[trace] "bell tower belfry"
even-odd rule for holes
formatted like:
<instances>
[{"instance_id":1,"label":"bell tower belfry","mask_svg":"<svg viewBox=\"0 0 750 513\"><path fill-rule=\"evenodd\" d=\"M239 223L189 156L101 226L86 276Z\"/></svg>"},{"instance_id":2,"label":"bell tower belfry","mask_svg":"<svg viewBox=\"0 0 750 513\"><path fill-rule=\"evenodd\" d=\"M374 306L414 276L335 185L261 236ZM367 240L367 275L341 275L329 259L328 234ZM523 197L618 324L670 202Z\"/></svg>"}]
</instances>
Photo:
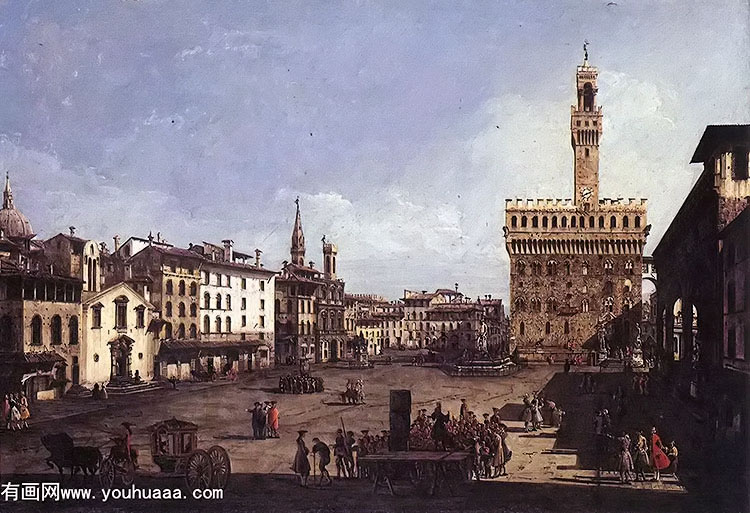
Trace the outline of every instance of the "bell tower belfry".
<instances>
[{"instance_id":1,"label":"bell tower belfry","mask_svg":"<svg viewBox=\"0 0 750 513\"><path fill-rule=\"evenodd\" d=\"M599 168L599 143L602 132L602 108L596 104L598 69L589 64L587 47L589 43L584 43L584 59L583 64L577 67L576 77L577 105L571 107L571 142L574 153L574 196L576 205L585 210L596 208L598 204Z\"/></svg>"}]
</instances>

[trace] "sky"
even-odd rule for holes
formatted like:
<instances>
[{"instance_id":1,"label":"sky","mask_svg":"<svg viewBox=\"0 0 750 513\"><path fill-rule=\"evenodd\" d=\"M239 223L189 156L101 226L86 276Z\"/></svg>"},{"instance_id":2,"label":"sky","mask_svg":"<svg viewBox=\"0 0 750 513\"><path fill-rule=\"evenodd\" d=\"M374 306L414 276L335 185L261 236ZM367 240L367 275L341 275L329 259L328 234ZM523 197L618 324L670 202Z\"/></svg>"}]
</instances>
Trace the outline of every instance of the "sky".
<instances>
[{"instance_id":1,"label":"sky","mask_svg":"<svg viewBox=\"0 0 750 513\"><path fill-rule=\"evenodd\" d=\"M177 245L231 238L240 251L262 250L265 267L278 269L289 254L295 198L299 196L309 261L322 263L322 235L339 247L338 271L348 292L381 294L395 300L407 289L459 288L470 297L487 294L507 298L509 271L502 233L504 198L572 197L573 180L569 128L570 105L575 102L575 67L583 61L582 41L589 40L589 62L600 70L598 103L604 107L599 196L648 198L651 233L645 252L652 251L702 169L688 162L707 124L750 123L750 14L747 0L392 1L298 1L68 0L64 2L0 0L0 171L10 172L16 204L42 239L76 226L78 236L112 243L112 237L146 236L150 231Z\"/></svg>"}]
</instances>

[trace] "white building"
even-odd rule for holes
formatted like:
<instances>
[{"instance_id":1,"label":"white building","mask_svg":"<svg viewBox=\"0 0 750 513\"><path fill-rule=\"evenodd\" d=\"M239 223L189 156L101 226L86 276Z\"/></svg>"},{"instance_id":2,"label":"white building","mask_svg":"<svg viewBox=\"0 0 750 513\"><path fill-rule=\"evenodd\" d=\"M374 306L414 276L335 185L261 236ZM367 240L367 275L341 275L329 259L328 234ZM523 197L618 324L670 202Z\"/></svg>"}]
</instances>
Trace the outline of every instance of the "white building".
<instances>
[{"instance_id":1,"label":"white building","mask_svg":"<svg viewBox=\"0 0 750 513\"><path fill-rule=\"evenodd\" d=\"M154 358L158 350L158 342L149 330L153 315L154 307L126 283L118 283L87 299L83 304L83 342L81 346L80 371L80 382L85 385L115 381L119 378L132 378L137 374L144 380L151 380L154 376Z\"/></svg>"},{"instance_id":2,"label":"white building","mask_svg":"<svg viewBox=\"0 0 750 513\"><path fill-rule=\"evenodd\" d=\"M254 256L234 251L232 240L224 240L222 246L205 242L201 245L193 245L190 249L204 256L204 261L201 270L201 281L199 289L201 320L201 341L216 343L224 342L238 344L247 350L248 368L239 370L269 366L274 359L275 272L264 268L260 262L260 249Z\"/></svg>"}]
</instances>

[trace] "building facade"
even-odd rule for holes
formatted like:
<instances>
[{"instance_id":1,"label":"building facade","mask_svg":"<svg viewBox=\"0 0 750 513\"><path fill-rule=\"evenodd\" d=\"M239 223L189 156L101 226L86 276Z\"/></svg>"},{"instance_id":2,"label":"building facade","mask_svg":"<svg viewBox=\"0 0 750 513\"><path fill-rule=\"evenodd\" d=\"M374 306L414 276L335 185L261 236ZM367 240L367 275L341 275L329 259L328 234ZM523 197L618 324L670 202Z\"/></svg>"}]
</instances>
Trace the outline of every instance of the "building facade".
<instances>
[{"instance_id":1,"label":"building facade","mask_svg":"<svg viewBox=\"0 0 750 513\"><path fill-rule=\"evenodd\" d=\"M577 104L571 107L571 138L574 156L574 199L506 199L504 236L510 260L511 344L524 358L539 359L553 353L564 352L598 344L599 332L605 333L607 346L613 349L622 348L635 342L636 324L640 321L641 285L640 273L643 250L649 230L646 218L647 200L599 198L599 144L602 133L602 108L596 104L598 70L589 64L587 55L576 73Z\"/></svg>"},{"instance_id":2,"label":"building facade","mask_svg":"<svg viewBox=\"0 0 750 513\"><path fill-rule=\"evenodd\" d=\"M402 337L402 343L408 348L422 348L426 347L433 342L433 335L427 315L428 310L439 304L448 302L446 296L439 292L429 293L425 291L418 292L404 289L403 306Z\"/></svg>"},{"instance_id":3,"label":"building facade","mask_svg":"<svg viewBox=\"0 0 750 513\"><path fill-rule=\"evenodd\" d=\"M137 292L125 283L118 283L92 296L83 302L83 341L80 358L80 384L92 386L96 383L113 383L119 381L130 381L137 376L146 381L151 380L155 377L155 357L158 351L158 340L149 328L153 326L154 307Z\"/></svg>"},{"instance_id":4,"label":"building facade","mask_svg":"<svg viewBox=\"0 0 750 513\"><path fill-rule=\"evenodd\" d=\"M284 262L280 276L276 278L276 299L275 304L276 324L276 360L280 362L290 361L297 358L305 358L320 362L339 359L346 352L345 307L345 282L337 277L338 248L323 237L323 270L316 269L313 262L304 263L306 249L298 199L290 253L291 262Z\"/></svg>"},{"instance_id":5,"label":"building facade","mask_svg":"<svg viewBox=\"0 0 750 513\"><path fill-rule=\"evenodd\" d=\"M730 463L744 470L748 445L748 417L750 413L746 390L750 385L747 358L747 327L749 321L747 243L748 239L747 212L750 195L750 182L748 178L748 160L750 156L750 125L714 125L706 128L690 162L703 164L702 172L653 253L658 275L656 317L659 370L667 377L677 393L701 406L706 421L696 428L709 460L724 454L743 455Z\"/></svg>"}]
</instances>

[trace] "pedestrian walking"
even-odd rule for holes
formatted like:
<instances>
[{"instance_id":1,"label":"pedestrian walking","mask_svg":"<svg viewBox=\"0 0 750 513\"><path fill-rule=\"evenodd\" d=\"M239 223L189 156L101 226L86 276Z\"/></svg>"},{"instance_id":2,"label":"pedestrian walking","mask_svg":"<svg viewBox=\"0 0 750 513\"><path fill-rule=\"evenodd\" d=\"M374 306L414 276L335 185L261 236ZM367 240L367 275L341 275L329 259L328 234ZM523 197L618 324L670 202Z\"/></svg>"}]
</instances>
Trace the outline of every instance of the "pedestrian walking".
<instances>
[{"instance_id":1,"label":"pedestrian walking","mask_svg":"<svg viewBox=\"0 0 750 513\"><path fill-rule=\"evenodd\" d=\"M646 481L645 472L650 468L648 453L648 444L646 439L643 435L642 431L638 431L636 436L635 457L634 467L636 475L636 480Z\"/></svg>"},{"instance_id":2,"label":"pedestrian walking","mask_svg":"<svg viewBox=\"0 0 750 513\"><path fill-rule=\"evenodd\" d=\"M318 454L318 468L321 473L319 484L321 487L323 484L323 480L327 479L327 485L332 485L332 480L326 467L330 462L330 450L327 444L326 444L316 437L317 438L313 438L313 446L312 451L314 456Z\"/></svg>"},{"instance_id":3,"label":"pedestrian walking","mask_svg":"<svg viewBox=\"0 0 750 513\"><path fill-rule=\"evenodd\" d=\"M654 481L660 481L660 472L669 467L670 461L664 451L664 447L658 434L656 427L652 427L651 434L651 461L654 474Z\"/></svg>"},{"instance_id":4,"label":"pedestrian walking","mask_svg":"<svg viewBox=\"0 0 750 513\"><path fill-rule=\"evenodd\" d=\"M267 423L269 432L269 436L273 438L279 438L279 412L276 401L271 401L270 408L267 415Z\"/></svg>"}]
</instances>

